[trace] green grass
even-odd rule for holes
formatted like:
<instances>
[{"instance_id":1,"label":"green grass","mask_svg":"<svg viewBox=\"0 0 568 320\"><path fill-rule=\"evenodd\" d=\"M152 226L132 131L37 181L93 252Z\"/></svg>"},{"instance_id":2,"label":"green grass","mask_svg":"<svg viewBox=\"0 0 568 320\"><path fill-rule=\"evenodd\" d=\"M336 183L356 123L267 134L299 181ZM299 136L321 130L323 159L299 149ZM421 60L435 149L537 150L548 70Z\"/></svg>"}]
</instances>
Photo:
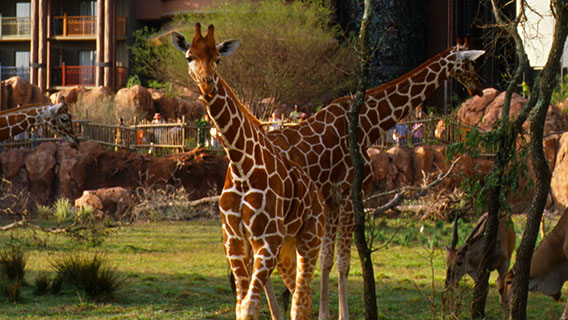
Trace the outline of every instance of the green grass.
<instances>
[{"instance_id":1,"label":"green grass","mask_svg":"<svg viewBox=\"0 0 568 320\"><path fill-rule=\"evenodd\" d=\"M0 319L234 319L234 301L228 283L228 269L221 243L220 221L191 221L138 224L115 231L100 247L92 248L63 237L48 236L44 239L32 240L32 233L24 230L0 233L0 247L15 241L26 249L29 258L25 282L29 284L23 287L20 301L13 303L4 297L0 298ZM390 240L395 229L400 227L392 242L373 254L380 319L433 319L432 310L427 300L433 293L431 283L433 278L438 308L445 275L444 246L449 240L450 224L425 223L424 233L419 232L422 222L406 219L390 219L381 222L383 237ZM51 262L62 256L79 253L84 254L103 253L107 261L114 266L124 282L112 300L95 302L69 288L64 288L60 294L35 295L34 279L40 275L55 276ZM356 250L353 246L349 285L349 307L353 319L363 319L363 291L361 269ZM563 303L555 303L551 298L532 292L529 297L529 319L559 319L563 309ZM505 319L505 314L499 307L493 274L487 309L488 319ZM332 290L330 294L332 318L337 318L337 279L334 267L332 274ZM459 317L467 319L472 283L470 279L464 283L465 296ZM317 270L312 285L314 296L314 318L317 318L320 274ZM263 300L260 319L269 319L269 312ZM282 289L282 281L273 276L277 293ZM523 222L515 218L517 227ZM436 319L442 318L440 308ZM429 258L432 258L433 277ZM471 223L463 227L471 229ZM461 239L468 235L462 232Z\"/></svg>"}]
</instances>

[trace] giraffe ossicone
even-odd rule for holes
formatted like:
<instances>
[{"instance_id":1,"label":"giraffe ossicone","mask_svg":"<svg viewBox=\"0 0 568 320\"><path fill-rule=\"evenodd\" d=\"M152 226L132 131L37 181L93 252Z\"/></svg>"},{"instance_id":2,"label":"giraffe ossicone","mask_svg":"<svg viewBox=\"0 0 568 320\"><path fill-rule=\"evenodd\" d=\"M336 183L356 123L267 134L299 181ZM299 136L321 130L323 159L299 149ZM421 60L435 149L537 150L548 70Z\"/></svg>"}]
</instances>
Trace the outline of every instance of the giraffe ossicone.
<instances>
[{"instance_id":1,"label":"giraffe ossicone","mask_svg":"<svg viewBox=\"0 0 568 320\"><path fill-rule=\"evenodd\" d=\"M56 134L60 135L69 142L70 146L77 149L79 145L79 140L74 133L72 120L64 101L53 105L34 104L10 109L0 112L0 141L11 138L27 130L32 126L47 125L48 129Z\"/></svg>"},{"instance_id":2,"label":"giraffe ossicone","mask_svg":"<svg viewBox=\"0 0 568 320\"><path fill-rule=\"evenodd\" d=\"M316 184L301 168L278 151L267 137L259 122L239 101L231 89L215 71L221 56L230 55L236 50L239 44L238 40L228 40L216 46L214 35L214 27L210 25L206 36L202 37L200 24L195 24L195 36L190 44L180 33L172 32L172 40L175 47L185 54L188 64L188 72L199 88L202 94L201 100L220 135L229 163L224 187L219 204L222 219L224 250L236 280L237 297L236 310L236 319L258 319L261 290L265 289L273 317L280 318L270 280L270 276L274 268L278 270L287 287L293 294L291 311L291 319L311 319L311 294L310 283L316 264L325 230L325 201Z\"/></svg>"}]
</instances>

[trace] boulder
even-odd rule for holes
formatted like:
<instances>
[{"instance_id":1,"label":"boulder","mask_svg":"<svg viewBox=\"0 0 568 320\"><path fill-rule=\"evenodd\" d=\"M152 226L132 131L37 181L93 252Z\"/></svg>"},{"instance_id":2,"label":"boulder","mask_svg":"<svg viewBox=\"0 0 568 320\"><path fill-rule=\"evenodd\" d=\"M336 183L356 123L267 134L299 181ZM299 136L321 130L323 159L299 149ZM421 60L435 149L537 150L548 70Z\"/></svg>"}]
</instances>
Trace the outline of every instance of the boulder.
<instances>
[{"instance_id":1,"label":"boulder","mask_svg":"<svg viewBox=\"0 0 568 320\"><path fill-rule=\"evenodd\" d=\"M458 118L461 123L471 126L477 126L481 121L484 115L486 107L495 99L499 92L496 88L487 88L483 90L483 97L475 96L465 101L461 106L458 111Z\"/></svg>"},{"instance_id":2,"label":"boulder","mask_svg":"<svg viewBox=\"0 0 568 320\"><path fill-rule=\"evenodd\" d=\"M175 120L176 119L181 119L185 116L187 122L192 122L202 117L205 112L205 110L202 103L198 101L194 98L189 96L175 97L170 96L166 93L160 90L154 89L147 89L151 94L154 103L155 111L160 113L165 119Z\"/></svg>"},{"instance_id":3,"label":"boulder","mask_svg":"<svg viewBox=\"0 0 568 320\"><path fill-rule=\"evenodd\" d=\"M373 176L374 180L381 180L386 178L388 172L389 164L389 157L387 153L383 150L378 148L368 148L367 151L373 170Z\"/></svg>"},{"instance_id":4,"label":"boulder","mask_svg":"<svg viewBox=\"0 0 568 320\"><path fill-rule=\"evenodd\" d=\"M122 218L125 213L127 213L130 208L133 204L133 197L131 192L122 187L112 187L110 188L103 188L95 190L85 190L80 198L75 200L75 206L78 207L89 205L93 208L95 217L101 219L105 217L112 217L116 219Z\"/></svg>"},{"instance_id":5,"label":"boulder","mask_svg":"<svg viewBox=\"0 0 568 320\"><path fill-rule=\"evenodd\" d=\"M12 183L15 189L32 194L33 210L36 204L51 205L55 199L64 197L73 200L79 198L85 190L97 190L103 188L122 187L131 191L139 187L153 187L164 188L166 184L178 189L183 187L191 200L202 198L221 193L228 164L226 157L210 154L204 149L200 148L191 151L159 158L134 153L127 150L111 151L95 142L87 141L80 144L79 150L71 149L68 144L63 144L47 142L34 149L18 149L0 153L0 174Z\"/></svg>"},{"instance_id":6,"label":"boulder","mask_svg":"<svg viewBox=\"0 0 568 320\"><path fill-rule=\"evenodd\" d=\"M559 140L559 145L551 181L551 194L556 205L556 208L562 211L568 207L568 133L563 133Z\"/></svg>"},{"instance_id":7,"label":"boulder","mask_svg":"<svg viewBox=\"0 0 568 320\"><path fill-rule=\"evenodd\" d=\"M2 81L2 101L0 101L0 105L2 110L14 108L20 105L25 105L35 103L41 103L48 104L49 100L37 86L31 84L24 79L18 76L15 76Z\"/></svg>"},{"instance_id":8,"label":"boulder","mask_svg":"<svg viewBox=\"0 0 568 320\"><path fill-rule=\"evenodd\" d=\"M64 99L68 106L77 103L78 100L80 96L89 91L82 86L76 86L71 88L58 91L59 92L53 93L50 97L51 103L54 104L59 103L61 99Z\"/></svg>"},{"instance_id":9,"label":"boulder","mask_svg":"<svg viewBox=\"0 0 568 320\"><path fill-rule=\"evenodd\" d=\"M96 103L105 99L110 99L113 94L113 90L107 87L99 86L85 92L82 92L80 98L82 103L89 105L92 105Z\"/></svg>"},{"instance_id":10,"label":"boulder","mask_svg":"<svg viewBox=\"0 0 568 320\"><path fill-rule=\"evenodd\" d=\"M458 111L458 121L469 126L476 126L483 131L490 131L501 118L502 109L505 97L505 92L498 92L495 88L484 89L484 93L483 97L473 97L469 99L461 105ZM544 131L545 135L551 133L560 131L564 129L568 122L568 118L560 109L553 105L550 105L547 112ZM515 118L519 115L522 108L526 104L527 100L518 94L514 92L511 99L510 112L510 117ZM530 124L527 120L523 126L527 132L530 128Z\"/></svg>"},{"instance_id":11,"label":"boulder","mask_svg":"<svg viewBox=\"0 0 568 320\"><path fill-rule=\"evenodd\" d=\"M155 112L155 108L153 103L152 96L146 88L139 85L136 85L129 88L122 88L116 93L115 100L117 111L117 116L124 118L131 118L133 114L138 116L140 118L146 118L147 120L151 120Z\"/></svg>"}]
</instances>

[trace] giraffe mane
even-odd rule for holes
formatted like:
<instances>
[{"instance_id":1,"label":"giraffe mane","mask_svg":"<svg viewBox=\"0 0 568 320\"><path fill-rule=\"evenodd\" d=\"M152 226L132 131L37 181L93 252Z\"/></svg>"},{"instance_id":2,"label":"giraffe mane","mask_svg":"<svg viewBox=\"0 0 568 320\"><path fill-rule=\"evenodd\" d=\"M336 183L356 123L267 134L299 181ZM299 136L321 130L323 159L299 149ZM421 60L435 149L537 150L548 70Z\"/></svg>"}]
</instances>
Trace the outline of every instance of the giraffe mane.
<instances>
[{"instance_id":1,"label":"giraffe mane","mask_svg":"<svg viewBox=\"0 0 568 320\"><path fill-rule=\"evenodd\" d=\"M29 104L28 104L14 108L11 108L6 110L0 111L0 115L5 115L3 114L11 113L15 111L23 110L34 107L45 106L51 106L50 104L38 103L31 103Z\"/></svg>"},{"instance_id":2,"label":"giraffe mane","mask_svg":"<svg viewBox=\"0 0 568 320\"><path fill-rule=\"evenodd\" d=\"M230 87L218 74L217 76L218 78L221 83L227 92L228 95L236 102L237 106L239 109L245 116L249 122L253 124L253 126L260 130L264 131L264 127L263 129L261 122L252 114L248 108L243 105L242 104Z\"/></svg>"}]
</instances>

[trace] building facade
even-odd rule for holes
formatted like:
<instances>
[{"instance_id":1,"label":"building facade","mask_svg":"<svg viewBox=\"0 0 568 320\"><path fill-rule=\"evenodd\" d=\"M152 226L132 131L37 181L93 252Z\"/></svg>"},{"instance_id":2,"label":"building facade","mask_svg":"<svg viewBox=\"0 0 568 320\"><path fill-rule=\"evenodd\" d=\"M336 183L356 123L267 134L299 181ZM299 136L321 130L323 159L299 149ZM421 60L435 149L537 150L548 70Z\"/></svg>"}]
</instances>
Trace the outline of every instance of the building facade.
<instances>
[{"instance_id":1,"label":"building facade","mask_svg":"<svg viewBox=\"0 0 568 320\"><path fill-rule=\"evenodd\" d=\"M135 27L127 18L132 7L127 0L70 1L62 0L5 0L0 3L0 78L4 79L17 75L40 87L45 92L59 90L68 87L79 85L87 87L102 86L117 88L125 85L128 67L127 36L129 29Z\"/></svg>"}]
</instances>

